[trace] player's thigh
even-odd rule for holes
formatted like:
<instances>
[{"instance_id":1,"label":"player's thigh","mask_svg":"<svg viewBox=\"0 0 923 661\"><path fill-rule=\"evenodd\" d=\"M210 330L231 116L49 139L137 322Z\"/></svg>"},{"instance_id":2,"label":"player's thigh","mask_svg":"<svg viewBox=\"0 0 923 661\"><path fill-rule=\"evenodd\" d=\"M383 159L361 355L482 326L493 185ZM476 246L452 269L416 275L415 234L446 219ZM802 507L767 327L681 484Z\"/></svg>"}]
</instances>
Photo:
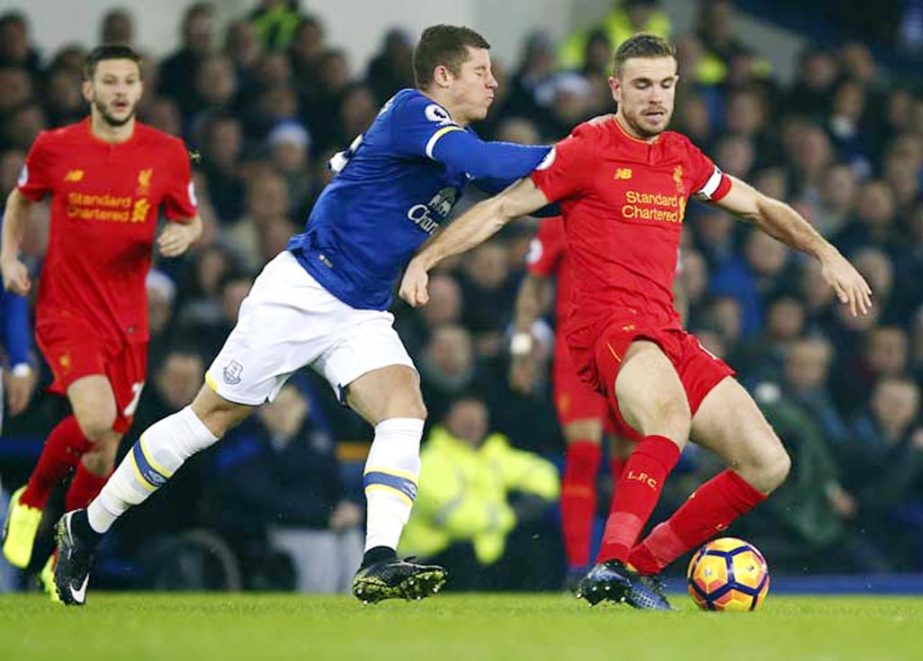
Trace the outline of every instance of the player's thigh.
<instances>
[{"instance_id":1,"label":"player's thigh","mask_svg":"<svg viewBox=\"0 0 923 661\"><path fill-rule=\"evenodd\" d=\"M615 380L615 391L619 412L624 421L643 436L655 434L668 437L682 447L688 437L691 414L683 385L672 363L658 344L647 340L637 340L632 342L623 360Z\"/></svg>"},{"instance_id":2,"label":"player's thigh","mask_svg":"<svg viewBox=\"0 0 923 661\"><path fill-rule=\"evenodd\" d=\"M755 488L766 493L771 491L783 481L790 467L790 459L781 442L748 392L732 377L726 377L706 395L692 420L692 439L698 444L715 452L733 469Z\"/></svg>"},{"instance_id":3,"label":"player's thigh","mask_svg":"<svg viewBox=\"0 0 923 661\"><path fill-rule=\"evenodd\" d=\"M73 381L67 388L67 396L78 424L86 437L93 441L99 440L103 435L112 430L117 414L116 398L111 384L108 377L103 374L92 374Z\"/></svg>"},{"instance_id":4,"label":"player's thigh","mask_svg":"<svg viewBox=\"0 0 923 661\"><path fill-rule=\"evenodd\" d=\"M372 370L358 377L348 385L346 392L346 400L349 406L373 426L385 420L393 418L406 418L425 419L426 411L421 394L418 374L415 369L406 365L392 365Z\"/></svg>"}]
</instances>

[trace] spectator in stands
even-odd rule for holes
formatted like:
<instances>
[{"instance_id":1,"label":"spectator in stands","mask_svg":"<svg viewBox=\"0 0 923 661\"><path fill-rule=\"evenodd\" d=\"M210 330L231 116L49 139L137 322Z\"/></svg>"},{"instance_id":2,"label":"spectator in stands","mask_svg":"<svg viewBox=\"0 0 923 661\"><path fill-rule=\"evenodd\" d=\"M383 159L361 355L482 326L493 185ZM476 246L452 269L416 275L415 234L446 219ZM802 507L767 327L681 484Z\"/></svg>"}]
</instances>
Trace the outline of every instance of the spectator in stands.
<instances>
[{"instance_id":1,"label":"spectator in stands","mask_svg":"<svg viewBox=\"0 0 923 661\"><path fill-rule=\"evenodd\" d=\"M243 212L245 189L245 184L239 171L239 162L243 147L243 132L240 120L229 114L217 114L204 122L200 130L200 139L196 141L201 147L203 167L207 183L207 193L213 204L220 224L230 224L237 220Z\"/></svg>"},{"instance_id":2,"label":"spectator in stands","mask_svg":"<svg viewBox=\"0 0 923 661\"><path fill-rule=\"evenodd\" d=\"M595 31L600 31L606 35L612 48L616 49L626 39L634 34L641 32L651 33L664 38L669 38L672 29L670 17L660 6L658 0L613 0L609 11L598 24L574 33L567 38L560 49L560 63L566 69L581 69L585 64L586 44Z\"/></svg>"},{"instance_id":3,"label":"spectator in stands","mask_svg":"<svg viewBox=\"0 0 923 661\"><path fill-rule=\"evenodd\" d=\"M923 529L918 513L915 522L902 518L901 513L923 500L923 432L919 426L920 388L910 379L888 377L880 380L875 386L867 411L854 423L854 441L844 447L836 448L848 488L859 496L859 523L870 537L891 550L891 554L900 569L909 569L920 560L913 550Z\"/></svg>"},{"instance_id":4,"label":"spectator in stands","mask_svg":"<svg viewBox=\"0 0 923 661\"><path fill-rule=\"evenodd\" d=\"M113 8L104 14L100 23L99 40L101 44L123 45L131 47L135 47L135 29L134 18L130 11L124 8Z\"/></svg>"},{"instance_id":5,"label":"spectator in stands","mask_svg":"<svg viewBox=\"0 0 923 661\"><path fill-rule=\"evenodd\" d=\"M402 536L401 550L452 566L455 590L513 587L514 571L520 581L530 573L523 567L516 567L526 549L507 548L507 539L515 527L530 532L541 526L543 513L559 494L559 479L555 466L540 456L514 449L505 436L490 432L489 412L483 401L474 396L465 396L451 403L441 425L431 431L421 452L420 488L410 520ZM530 540L527 566L541 563L538 541ZM494 572L484 568L500 563ZM518 588L538 589L521 583Z\"/></svg>"},{"instance_id":6,"label":"spectator in stands","mask_svg":"<svg viewBox=\"0 0 923 661\"><path fill-rule=\"evenodd\" d=\"M249 15L249 20L255 27L259 34L264 47L268 51L283 51L288 47L304 17L298 6L298 0L259 0L258 7Z\"/></svg>"},{"instance_id":7,"label":"spectator in stands","mask_svg":"<svg viewBox=\"0 0 923 661\"><path fill-rule=\"evenodd\" d=\"M768 302L764 326L760 331L746 340L732 358L732 362L743 378L748 380L757 379L762 381L781 382L786 356L792 342L801 336L805 330L806 313L804 304L793 295L781 294Z\"/></svg>"},{"instance_id":8,"label":"spectator in stands","mask_svg":"<svg viewBox=\"0 0 923 661\"><path fill-rule=\"evenodd\" d=\"M214 463L216 494L222 510L216 516L220 528L243 555L242 559L245 569L263 561L269 549L287 554L294 569L296 589L301 592L316 593L346 592L362 553L362 508L345 498L333 441L329 432L312 413L312 404L295 384L286 384L274 400L259 410L256 423L232 432L219 447Z\"/></svg>"},{"instance_id":9,"label":"spectator in stands","mask_svg":"<svg viewBox=\"0 0 923 661\"><path fill-rule=\"evenodd\" d=\"M247 270L255 272L263 266L260 243L271 222L277 219L287 219L290 203L285 179L272 171L263 171L254 175L247 183L247 190L244 216L234 224L226 235L233 251L241 260Z\"/></svg>"},{"instance_id":10,"label":"spectator in stands","mask_svg":"<svg viewBox=\"0 0 923 661\"><path fill-rule=\"evenodd\" d=\"M835 406L828 387L828 380L833 357L833 347L822 335L794 339L789 345L785 353L784 371L782 381L784 394L809 415L818 426L826 442L836 445L849 443L851 431L847 422Z\"/></svg>"},{"instance_id":11,"label":"spectator in stands","mask_svg":"<svg viewBox=\"0 0 923 661\"><path fill-rule=\"evenodd\" d=\"M484 244L465 257L461 283L465 301L478 301L478 305L469 305L464 309L462 317L464 325L474 334L477 355L482 357L496 355L501 347L501 337L510 321L515 300L515 290L516 284L510 273L506 247L503 242L495 240Z\"/></svg>"},{"instance_id":12,"label":"spectator in stands","mask_svg":"<svg viewBox=\"0 0 923 661\"><path fill-rule=\"evenodd\" d=\"M401 89L414 87L414 80L412 63L413 41L408 32L400 28L391 28L384 36L380 49L373 57L369 63L366 74L366 79L371 87L378 106L382 105Z\"/></svg>"},{"instance_id":13,"label":"spectator in stands","mask_svg":"<svg viewBox=\"0 0 923 661\"><path fill-rule=\"evenodd\" d=\"M173 98L179 105L184 115L192 114L194 99L192 93L200 62L213 51L215 11L213 5L207 2L197 2L188 6L183 16L181 28L181 48L162 61L159 70L158 94Z\"/></svg>"},{"instance_id":14,"label":"spectator in stands","mask_svg":"<svg viewBox=\"0 0 923 661\"><path fill-rule=\"evenodd\" d=\"M41 58L38 51L33 44L27 19L23 14L16 11L10 11L0 16L0 67L15 67L24 69L32 78L39 78L41 65Z\"/></svg>"},{"instance_id":15,"label":"spectator in stands","mask_svg":"<svg viewBox=\"0 0 923 661\"><path fill-rule=\"evenodd\" d=\"M463 326L452 324L446 324L433 329L417 363L421 378L421 387L431 420L439 420L445 413L451 401L460 396L474 385L478 376L478 372L471 333Z\"/></svg>"}]
</instances>

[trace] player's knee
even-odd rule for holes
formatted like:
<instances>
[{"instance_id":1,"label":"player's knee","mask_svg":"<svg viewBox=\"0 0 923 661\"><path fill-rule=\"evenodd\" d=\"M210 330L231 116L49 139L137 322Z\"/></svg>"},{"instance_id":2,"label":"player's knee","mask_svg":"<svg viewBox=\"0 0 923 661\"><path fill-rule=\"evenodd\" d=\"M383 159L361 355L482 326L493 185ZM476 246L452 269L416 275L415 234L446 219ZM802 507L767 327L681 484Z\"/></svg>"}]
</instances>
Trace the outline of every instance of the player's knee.
<instances>
[{"instance_id":1,"label":"player's knee","mask_svg":"<svg viewBox=\"0 0 923 661\"><path fill-rule=\"evenodd\" d=\"M87 407L83 409L75 411L75 416L78 424L85 437L92 442L96 443L104 440L106 436L112 432L116 417L115 407L100 406L98 407Z\"/></svg>"},{"instance_id":2,"label":"player's knee","mask_svg":"<svg viewBox=\"0 0 923 661\"><path fill-rule=\"evenodd\" d=\"M118 447L118 441L120 436L113 434L108 434L95 444L96 446L92 452L89 452L82 457L82 461L87 470L94 475L102 476L108 474L114 468Z\"/></svg>"},{"instance_id":3,"label":"player's knee","mask_svg":"<svg viewBox=\"0 0 923 661\"><path fill-rule=\"evenodd\" d=\"M662 395L653 397L648 414L648 429L644 430L645 435L655 434L667 437L677 442L681 447L688 439L691 427L691 413L687 401L682 397L670 397Z\"/></svg>"},{"instance_id":4,"label":"player's knee","mask_svg":"<svg viewBox=\"0 0 923 661\"><path fill-rule=\"evenodd\" d=\"M770 493L783 484L791 469L791 459L781 442L773 435L763 445L764 451L746 467L741 467L741 475L755 488L764 493Z\"/></svg>"},{"instance_id":5,"label":"player's knee","mask_svg":"<svg viewBox=\"0 0 923 661\"><path fill-rule=\"evenodd\" d=\"M784 448L780 444L777 450L770 459L763 471L764 486L763 490L767 493L773 491L783 484L791 469L791 458Z\"/></svg>"}]
</instances>

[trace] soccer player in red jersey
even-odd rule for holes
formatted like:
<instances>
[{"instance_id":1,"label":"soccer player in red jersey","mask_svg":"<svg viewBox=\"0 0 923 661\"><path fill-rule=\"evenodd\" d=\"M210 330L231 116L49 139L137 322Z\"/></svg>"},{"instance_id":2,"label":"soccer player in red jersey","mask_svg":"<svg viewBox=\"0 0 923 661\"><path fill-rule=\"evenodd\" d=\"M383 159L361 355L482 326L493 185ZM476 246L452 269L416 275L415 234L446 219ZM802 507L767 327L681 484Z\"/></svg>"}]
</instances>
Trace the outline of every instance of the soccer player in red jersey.
<instances>
[{"instance_id":1,"label":"soccer player in red jersey","mask_svg":"<svg viewBox=\"0 0 923 661\"><path fill-rule=\"evenodd\" d=\"M73 412L53 428L26 486L14 493L4 533L3 552L14 567L27 567L43 509L53 488L77 467L65 499L67 510L86 506L99 491L112 471L119 441L129 427L145 381L148 326L145 283L161 207L171 221L156 240L161 256L180 256L199 236L203 226L196 208L188 154L183 141L137 122L134 116L143 91L139 56L126 46L99 46L87 57L83 93L92 110L88 120L40 134L32 146L17 185L8 198L2 233L2 273L5 287L20 295L28 292L32 283L18 255L21 238L32 204L51 194L50 240L39 283L36 316L36 339L55 377L50 390L68 397Z\"/></svg>"},{"instance_id":2,"label":"soccer player in red jersey","mask_svg":"<svg viewBox=\"0 0 923 661\"><path fill-rule=\"evenodd\" d=\"M544 219L531 242L526 264L527 273L520 287L516 303L515 330L510 347L512 356L510 375L511 387L527 395L533 389L535 376L534 339L530 331L549 298L551 280L555 280L555 306L556 328L553 362L553 399L566 444L564 471L560 506L563 538L568 570L568 584L576 588L576 581L584 575L588 565L593 526L597 503L597 476L603 452L601 445L604 433L610 436L610 470L615 482L621 473L631 443L615 434L605 398L581 382L567 346L563 326L568 318L574 287L572 268L567 257L564 225L560 216Z\"/></svg>"},{"instance_id":3,"label":"soccer player in red jersey","mask_svg":"<svg viewBox=\"0 0 923 661\"><path fill-rule=\"evenodd\" d=\"M472 208L435 239L407 266L400 295L414 307L427 303L427 272L439 260L477 245L513 219L557 201L561 208L577 284L567 328L567 341L583 381L605 395L620 427L641 437L619 480L596 565L581 582L578 593L593 604L602 600L625 601L638 608L669 609L669 605L652 576L765 499L784 480L790 468L789 456L751 397L737 381L731 368L702 348L695 338L682 329L671 292L686 202L692 196L736 214L782 242L820 260L824 278L854 315L868 312L871 290L856 269L790 206L762 194L744 182L723 173L683 135L666 130L672 114L678 73L673 46L658 37L641 33L625 41L616 52L610 86L618 112L580 125L547 156L532 176ZM658 499L664 482L689 437L721 456L730 468L704 484L665 522L638 544L638 538Z\"/></svg>"}]
</instances>

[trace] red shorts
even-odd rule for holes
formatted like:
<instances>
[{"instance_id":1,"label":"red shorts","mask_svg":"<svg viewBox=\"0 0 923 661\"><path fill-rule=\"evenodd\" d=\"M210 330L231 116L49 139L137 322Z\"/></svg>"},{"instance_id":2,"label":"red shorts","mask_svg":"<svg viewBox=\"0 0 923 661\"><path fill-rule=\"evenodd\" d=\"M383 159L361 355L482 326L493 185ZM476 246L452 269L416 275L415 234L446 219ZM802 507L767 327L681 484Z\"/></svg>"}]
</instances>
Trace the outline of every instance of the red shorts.
<instances>
[{"instance_id":1,"label":"red shorts","mask_svg":"<svg viewBox=\"0 0 923 661\"><path fill-rule=\"evenodd\" d=\"M600 419L604 421L604 427L607 432L612 432L612 423L608 405L604 396L587 387L580 379L565 340L559 336L555 341L555 349L553 371L554 400L560 425L564 426L574 421L590 419Z\"/></svg>"},{"instance_id":2,"label":"red shorts","mask_svg":"<svg viewBox=\"0 0 923 661\"><path fill-rule=\"evenodd\" d=\"M642 436L624 421L618 409L618 403L613 387L624 356L633 341L641 339L649 340L657 344L675 367L686 394L691 413L695 414L707 394L724 378L735 374L734 370L723 361L706 350L693 335L680 328L646 324L642 321L635 320L628 323L616 321L605 326L603 332L597 334L591 329L581 329L568 337L573 357L582 381L599 392L604 393L611 403L617 433L632 440L639 441Z\"/></svg>"},{"instance_id":3,"label":"red shorts","mask_svg":"<svg viewBox=\"0 0 923 661\"><path fill-rule=\"evenodd\" d=\"M130 427L146 377L147 342L131 343L109 339L101 335L83 318L68 312L64 312L51 318L46 317L36 321L36 337L38 345L53 372L54 380L48 391L66 396L68 387L78 379L92 375L103 375L107 377L115 395L117 414L113 429L123 435Z\"/></svg>"}]
</instances>

